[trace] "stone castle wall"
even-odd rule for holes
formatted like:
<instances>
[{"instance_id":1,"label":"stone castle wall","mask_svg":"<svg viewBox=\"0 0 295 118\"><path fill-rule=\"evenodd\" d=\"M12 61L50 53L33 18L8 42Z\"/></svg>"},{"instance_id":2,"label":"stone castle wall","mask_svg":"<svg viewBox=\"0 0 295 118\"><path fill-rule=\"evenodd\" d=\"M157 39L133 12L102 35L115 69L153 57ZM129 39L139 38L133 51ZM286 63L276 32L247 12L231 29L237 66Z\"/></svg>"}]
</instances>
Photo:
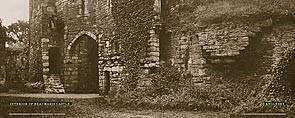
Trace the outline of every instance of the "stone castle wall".
<instances>
[{"instance_id":1,"label":"stone castle wall","mask_svg":"<svg viewBox=\"0 0 295 118\"><path fill-rule=\"evenodd\" d=\"M113 36L117 32L114 32L116 27L113 17L111 0L87 0L82 4L82 0L69 0L45 1L31 0L31 14L30 18L31 28L31 39L30 44L31 48L30 59L30 72L36 77L46 79L51 75L49 65L49 49L53 47L59 47L61 57L61 73L55 74L54 78L59 78L61 83L65 86L66 92L74 92L77 88L79 82L78 78L80 69L84 70L88 67L77 68L80 63L87 59L80 56L87 46L79 45L81 36L86 36L97 44L98 73L99 81L97 84L101 90L105 90L108 83L113 87L120 85L123 78L121 74L124 67L122 60L120 48L120 41L115 41ZM165 15L169 14L170 6L166 8L167 1L155 0L154 5L154 11L157 15L154 16L154 22L149 32L150 36L146 57L143 61L143 68L148 69L161 66L162 63L168 63L177 67L182 71L192 74L193 78L192 82L199 84L205 83L211 79L213 73L218 73L217 69L221 67L226 70L222 73L227 76L229 72L242 74L240 78L253 76L248 73L253 73L253 68L246 64L255 64L259 71L260 75L265 75L271 68L269 64L263 65L256 64L263 60L270 64L272 60L266 56L258 56L261 55L272 55L269 53L255 53L259 50L266 51L265 49L259 48L259 45L266 47L270 45L268 42L259 43L264 29L273 26L272 19L266 19L262 21L251 25L237 24L232 22L220 23L209 25L195 32L189 32L177 34L166 27L166 22ZM241 67L249 68L251 69L241 69ZM106 80L109 76L110 81Z\"/></svg>"},{"instance_id":2,"label":"stone castle wall","mask_svg":"<svg viewBox=\"0 0 295 118\"><path fill-rule=\"evenodd\" d=\"M32 74L30 78L37 80L41 78L42 78L43 73L42 72L42 57L41 42L42 34L41 36L42 30L42 25L44 24L42 20L43 16L43 14L41 6L41 1L36 1L30 0L30 39L29 44L31 48L30 50L29 59L29 65L31 65L29 71Z\"/></svg>"},{"instance_id":3,"label":"stone castle wall","mask_svg":"<svg viewBox=\"0 0 295 118\"><path fill-rule=\"evenodd\" d=\"M75 86L78 82L77 78L78 74L77 64L83 60L76 54L71 54L72 48L75 48L75 44L79 39L80 36L86 35L92 38L97 43L98 49L98 64L99 84L101 89L104 89L106 72L110 72L111 84L112 86L120 84L120 74L124 67L120 60L120 52L113 47L117 46L112 44L112 35L115 27L112 16L110 0L104 0L100 1L92 0L87 0L83 5L81 0L76 1L64 0L57 0L54 4L49 2L42 3L41 9L45 9L45 11L38 13L38 9L39 2L35 3L37 7L33 5L32 10L33 8L32 14L37 17L31 16L31 26L33 31L38 32L36 28L42 26L40 35L36 34L32 34L32 40L32 44L36 44L40 47L31 47L35 49L41 48L42 60L43 79L50 76L49 63L48 62L49 58L48 51L50 47L55 46L61 47L62 63L63 64L61 78L64 82L65 88L70 89L67 91L75 91L71 86ZM202 83L204 80L209 79L206 72L208 70L207 65L207 60L205 57L205 52L210 57L236 56L249 45L249 37L247 37L247 32L240 29L218 30L215 27L206 29L202 32L194 34L184 34L180 37L171 36L167 37L162 37L160 36L170 34L169 29L159 30L155 28L162 27L159 21L166 15L161 15L161 13L170 13L161 11L161 9L166 2L155 1L154 7L155 7L154 11L160 15L155 15L155 21L153 26L150 31L150 37L147 56L142 67L148 68L153 67L159 67L161 62L170 63L183 71L187 71L193 75L195 83ZM39 59L39 62L35 62L36 70L40 70L40 49L32 51L32 60ZM63 31L61 38L55 35L54 36L54 31ZM62 26L59 30L57 25L56 27L57 22L61 22ZM213 61L218 61L218 57L217 59L213 59ZM159 44L165 42L165 45ZM82 11L82 7L86 7ZM33 65L32 70L35 69Z\"/></svg>"},{"instance_id":4,"label":"stone castle wall","mask_svg":"<svg viewBox=\"0 0 295 118\"><path fill-rule=\"evenodd\" d=\"M113 24L111 12L111 0L86 0L83 5L81 0L74 1L68 0L46 1L30 0L30 9L31 15L30 19L31 29L31 42L30 65L31 63L30 71L34 77L40 80L49 78L52 73L50 73L49 62L50 55L48 54L50 47L59 47L62 58L62 66L61 67L62 73L59 74L62 80L64 80L66 88L69 88L69 92L74 90L68 86L73 86L78 80L74 78L77 76L77 67L75 67L79 61L84 60L76 55L71 54L71 51L79 37L85 35L89 36L96 41L98 48L98 72L100 80L98 84L102 89L105 82L105 72L110 72L111 81L112 87L120 83L120 73L124 67L120 60L120 54L119 50L116 50L114 45L112 39L113 29L112 31Z\"/></svg>"},{"instance_id":5,"label":"stone castle wall","mask_svg":"<svg viewBox=\"0 0 295 118\"><path fill-rule=\"evenodd\" d=\"M65 64L72 61L74 63L80 60L77 56L70 55L71 46L79 37L83 35L89 35L92 39L96 41L98 48L98 64L99 84L102 90L105 82L105 71L110 71L112 84L118 84L119 78L119 74L123 67L119 60L120 57L113 47L115 46L111 44L112 39L113 38L109 36L112 34L112 29L111 31L113 25L112 20L110 1L108 0L99 0L101 1L93 0L89 0L85 4L86 8L84 12L85 13L81 13L81 2L77 1L63 1L61 0L56 3L57 7L58 18L64 22L64 32L65 30L64 39L64 43L63 54L65 54L65 58L64 63L65 63L64 78L66 80L70 80L68 84L78 83L69 79L76 79L72 77L77 76L77 72L75 72L75 68L72 68L73 65ZM71 86L69 85L66 84L66 86Z\"/></svg>"}]
</instances>

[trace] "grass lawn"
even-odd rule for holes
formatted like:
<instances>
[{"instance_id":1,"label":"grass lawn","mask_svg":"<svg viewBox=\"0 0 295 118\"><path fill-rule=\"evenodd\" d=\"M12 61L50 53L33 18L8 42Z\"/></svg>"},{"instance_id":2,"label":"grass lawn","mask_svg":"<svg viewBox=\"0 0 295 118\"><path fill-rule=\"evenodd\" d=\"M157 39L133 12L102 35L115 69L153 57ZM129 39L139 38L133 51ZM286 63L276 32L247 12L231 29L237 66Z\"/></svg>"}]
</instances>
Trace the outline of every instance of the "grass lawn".
<instances>
[{"instance_id":1,"label":"grass lawn","mask_svg":"<svg viewBox=\"0 0 295 118\"><path fill-rule=\"evenodd\" d=\"M54 98L50 99L30 98L6 97L0 97L0 104L1 102L0 111L0 118L17 117L15 116L9 116L8 113L65 113L66 116L45 116L48 117L70 117L103 118L205 118L223 118L230 117L226 114L213 112L209 112L203 113L205 112L182 111L176 111L154 110L143 110L135 108L131 110L132 109L117 108L113 108L103 103L107 102L101 98L89 99L58 99ZM33 106L9 105L9 103L15 103L18 102L27 102L31 103L36 102L71 102L73 105L53 106ZM24 117L23 115L18 117ZM41 117L40 115L35 117Z\"/></svg>"}]
</instances>

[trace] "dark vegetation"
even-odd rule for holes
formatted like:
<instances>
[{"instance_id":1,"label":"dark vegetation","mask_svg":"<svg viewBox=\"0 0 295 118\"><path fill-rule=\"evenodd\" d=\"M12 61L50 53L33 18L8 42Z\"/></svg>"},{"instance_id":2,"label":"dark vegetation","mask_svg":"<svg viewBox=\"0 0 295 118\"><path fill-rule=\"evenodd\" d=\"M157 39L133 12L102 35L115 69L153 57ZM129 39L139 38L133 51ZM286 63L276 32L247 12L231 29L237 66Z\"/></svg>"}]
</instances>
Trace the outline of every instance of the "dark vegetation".
<instances>
[{"instance_id":1,"label":"dark vegetation","mask_svg":"<svg viewBox=\"0 0 295 118\"><path fill-rule=\"evenodd\" d=\"M4 71L3 68L5 64L5 53L4 51L5 47L6 36L7 37L5 30L6 32L6 29L3 25L2 27L2 22L0 18L0 79L1 83L3 80L1 80L5 77L4 73L6 73L2 71ZM4 85L0 84L0 93L5 92L9 91L8 90L8 88Z\"/></svg>"},{"instance_id":2,"label":"dark vegetation","mask_svg":"<svg viewBox=\"0 0 295 118\"><path fill-rule=\"evenodd\" d=\"M115 30L117 33L114 40L119 40L122 44L123 61L126 67L125 72L123 73L128 73L126 78L125 85L131 90L136 88L137 81L138 81L141 74L140 64L141 64L140 60L145 58L145 53L147 50L150 29L152 26L154 12L153 14L153 1L148 0L144 1L140 0L135 0L131 1L127 0L115 0L111 3L113 4L113 8L112 12L114 17L116 28Z\"/></svg>"},{"instance_id":3,"label":"dark vegetation","mask_svg":"<svg viewBox=\"0 0 295 118\"><path fill-rule=\"evenodd\" d=\"M28 77L28 50L29 52L28 47L29 39L28 41L29 31L29 26L28 22L23 21L19 21L17 22L12 24L7 27L1 25L1 41L5 42L8 45L3 48L5 49L1 49L1 53L5 54L1 56L1 65L4 68L1 73L2 74L1 76L5 77L6 81L5 86L1 84L1 92L7 92L9 88L10 89L13 89L24 92L39 92L40 90L40 86L39 88L34 86L35 83L30 83L27 81ZM32 84L32 86L29 85Z\"/></svg>"},{"instance_id":4,"label":"dark vegetation","mask_svg":"<svg viewBox=\"0 0 295 118\"><path fill-rule=\"evenodd\" d=\"M213 83L212 84L196 86L192 84L191 79L187 74L180 72L174 67L165 66L158 69L157 72L149 76L152 85L145 88L139 88L132 91L125 89L121 89L116 95L111 97L115 99L110 103L114 106L136 108L140 107L147 109L158 109L181 110L209 111L220 111L231 108L239 104L238 100L226 86Z\"/></svg>"},{"instance_id":5,"label":"dark vegetation","mask_svg":"<svg viewBox=\"0 0 295 118\"><path fill-rule=\"evenodd\" d=\"M7 92L9 91L9 88L8 87L4 85L0 85L0 93Z\"/></svg>"}]
</instances>

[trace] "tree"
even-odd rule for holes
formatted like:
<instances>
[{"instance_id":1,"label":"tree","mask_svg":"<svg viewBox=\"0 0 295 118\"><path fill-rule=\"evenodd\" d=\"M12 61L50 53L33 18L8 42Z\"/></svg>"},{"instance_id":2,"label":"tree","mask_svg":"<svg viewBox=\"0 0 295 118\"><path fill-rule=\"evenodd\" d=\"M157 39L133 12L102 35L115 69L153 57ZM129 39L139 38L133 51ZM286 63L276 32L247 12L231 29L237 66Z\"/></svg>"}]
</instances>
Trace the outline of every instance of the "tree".
<instances>
[{"instance_id":1,"label":"tree","mask_svg":"<svg viewBox=\"0 0 295 118\"><path fill-rule=\"evenodd\" d=\"M29 42L28 37L29 39L29 23L26 21L20 21L19 19L19 21L8 26L7 31L8 37L9 37L7 41L9 51L10 50L21 51L25 51L23 49L28 46Z\"/></svg>"},{"instance_id":2,"label":"tree","mask_svg":"<svg viewBox=\"0 0 295 118\"><path fill-rule=\"evenodd\" d=\"M7 29L2 25L2 21L0 18L0 40L1 42L6 40L7 34L6 36L6 31Z\"/></svg>"},{"instance_id":3,"label":"tree","mask_svg":"<svg viewBox=\"0 0 295 118\"><path fill-rule=\"evenodd\" d=\"M8 30L7 30L9 34L14 40L14 42L24 42L22 43L28 44L29 30L29 23L26 21L21 21L19 19L17 23L14 23L8 26Z\"/></svg>"},{"instance_id":4,"label":"tree","mask_svg":"<svg viewBox=\"0 0 295 118\"><path fill-rule=\"evenodd\" d=\"M0 20L0 92L4 92L8 91L8 89L2 85L5 81L6 75L5 70L4 66L5 68L5 43L7 39L6 30L6 29L2 24L1 18Z\"/></svg>"},{"instance_id":5,"label":"tree","mask_svg":"<svg viewBox=\"0 0 295 118\"><path fill-rule=\"evenodd\" d=\"M5 54L4 56L5 52L4 54L5 47L5 43L7 39L7 37L6 30L7 30L2 24L1 18L0 20L0 65L4 64L4 60Z\"/></svg>"},{"instance_id":6,"label":"tree","mask_svg":"<svg viewBox=\"0 0 295 118\"><path fill-rule=\"evenodd\" d=\"M19 82L20 80L24 80L27 79L28 71L28 60L29 48L28 46L29 42L28 37L29 39L29 23L25 21L19 21L10 25L9 25L6 31L8 36L6 51L6 60L7 64L6 69L6 79L12 84Z\"/></svg>"}]
</instances>

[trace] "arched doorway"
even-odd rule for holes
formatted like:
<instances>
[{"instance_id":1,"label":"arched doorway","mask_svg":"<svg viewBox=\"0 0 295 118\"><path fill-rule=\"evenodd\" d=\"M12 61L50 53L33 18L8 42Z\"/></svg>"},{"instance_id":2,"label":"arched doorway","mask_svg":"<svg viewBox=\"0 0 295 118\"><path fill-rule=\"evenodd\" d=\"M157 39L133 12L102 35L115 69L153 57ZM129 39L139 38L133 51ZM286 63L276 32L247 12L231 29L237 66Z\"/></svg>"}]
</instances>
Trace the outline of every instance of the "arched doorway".
<instances>
[{"instance_id":1,"label":"arched doorway","mask_svg":"<svg viewBox=\"0 0 295 118\"><path fill-rule=\"evenodd\" d=\"M96 41L91 37L87 35L82 35L76 39L73 43L70 51L71 55L76 57L77 61L74 62L73 65L77 74L75 76L77 83L74 88L75 88L75 93L82 93L86 94L93 93L98 93L99 86L98 83L99 78L98 75L98 47Z\"/></svg>"}]
</instances>

